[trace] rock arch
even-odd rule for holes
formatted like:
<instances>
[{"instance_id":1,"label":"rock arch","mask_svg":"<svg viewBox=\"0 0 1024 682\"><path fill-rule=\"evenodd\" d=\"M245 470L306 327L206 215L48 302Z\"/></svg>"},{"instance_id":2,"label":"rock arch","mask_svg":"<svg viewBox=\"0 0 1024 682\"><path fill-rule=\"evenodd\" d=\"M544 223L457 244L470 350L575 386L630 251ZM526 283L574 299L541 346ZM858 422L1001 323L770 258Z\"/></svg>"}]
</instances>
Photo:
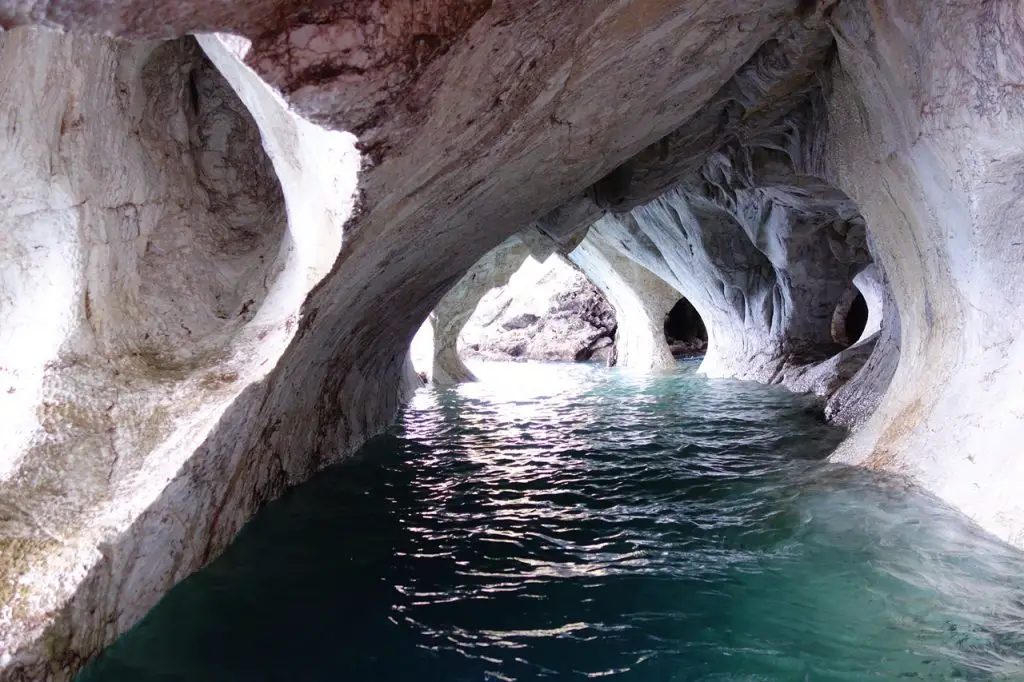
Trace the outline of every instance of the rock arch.
<instances>
[{"instance_id":1,"label":"rock arch","mask_svg":"<svg viewBox=\"0 0 1024 682\"><path fill-rule=\"evenodd\" d=\"M616 364L621 367L643 370L667 368L674 364L674 359L665 340L662 327L664 317L678 298L678 293L654 274L620 254L593 229L570 254L569 258L602 292L615 309L617 322L616 339Z\"/></svg>"},{"instance_id":2,"label":"rock arch","mask_svg":"<svg viewBox=\"0 0 1024 682\"><path fill-rule=\"evenodd\" d=\"M467 271L439 302L431 314L434 336L432 381L439 385L449 385L467 381L474 381L475 377L460 358L457 347L459 334L483 297L494 288L504 286L531 254L530 248L517 237L513 236L490 251Z\"/></svg>"}]
</instances>

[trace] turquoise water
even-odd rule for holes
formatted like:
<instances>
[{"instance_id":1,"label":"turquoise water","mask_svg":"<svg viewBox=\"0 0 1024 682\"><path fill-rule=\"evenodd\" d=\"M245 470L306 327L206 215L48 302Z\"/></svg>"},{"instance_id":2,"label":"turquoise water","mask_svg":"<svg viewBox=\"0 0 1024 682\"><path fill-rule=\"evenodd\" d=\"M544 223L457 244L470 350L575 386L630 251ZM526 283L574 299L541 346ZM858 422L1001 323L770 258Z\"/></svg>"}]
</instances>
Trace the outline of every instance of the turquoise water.
<instances>
[{"instance_id":1,"label":"turquoise water","mask_svg":"<svg viewBox=\"0 0 1024 682\"><path fill-rule=\"evenodd\" d=\"M822 462L843 434L819 421L807 400L769 386L698 378L688 362L673 374L645 377L584 365L485 365L482 382L447 391L421 390L392 434L372 441L359 455L300 486L260 513L218 561L178 586L138 625L79 675L80 682L256 682L585 680L680 681L1024 680L1024 560L927 496L862 471L839 468Z\"/></svg>"}]
</instances>

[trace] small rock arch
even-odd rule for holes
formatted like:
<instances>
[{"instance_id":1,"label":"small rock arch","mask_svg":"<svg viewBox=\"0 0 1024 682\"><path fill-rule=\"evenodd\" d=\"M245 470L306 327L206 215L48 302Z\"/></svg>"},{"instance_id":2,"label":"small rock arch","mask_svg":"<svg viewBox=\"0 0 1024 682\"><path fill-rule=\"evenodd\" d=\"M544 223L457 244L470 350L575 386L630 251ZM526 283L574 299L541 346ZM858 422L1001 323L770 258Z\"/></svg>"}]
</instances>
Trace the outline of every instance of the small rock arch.
<instances>
[{"instance_id":1,"label":"small rock arch","mask_svg":"<svg viewBox=\"0 0 1024 682\"><path fill-rule=\"evenodd\" d=\"M688 299L681 297L666 315L663 327L666 341L672 354L676 358L703 356L707 349L708 341L708 334L706 326L700 314Z\"/></svg>"}]
</instances>

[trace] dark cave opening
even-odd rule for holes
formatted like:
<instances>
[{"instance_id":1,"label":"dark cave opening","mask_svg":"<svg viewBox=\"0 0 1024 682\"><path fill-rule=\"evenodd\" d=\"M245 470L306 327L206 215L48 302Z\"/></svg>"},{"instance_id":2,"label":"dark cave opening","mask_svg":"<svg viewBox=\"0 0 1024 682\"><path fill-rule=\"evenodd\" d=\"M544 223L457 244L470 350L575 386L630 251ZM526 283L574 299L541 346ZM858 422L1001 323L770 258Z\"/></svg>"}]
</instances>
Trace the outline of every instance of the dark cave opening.
<instances>
[{"instance_id":1,"label":"dark cave opening","mask_svg":"<svg viewBox=\"0 0 1024 682\"><path fill-rule=\"evenodd\" d=\"M680 298L666 316L664 324L664 330L665 338L674 357L691 357L704 355L707 349L708 337L706 327L699 313L686 298Z\"/></svg>"},{"instance_id":2,"label":"dark cave opening","mask_svg":"<svg viewBox=\"0 0 1024 682\"><path fill-rule=\"evenodd\" d=\"M859 341L866 327L869 316L869 311L867 303L863 295L858 292L846 316L844 323L844 328L846 336L850 345L854 344Z\"/></svg>"}]
</instances>

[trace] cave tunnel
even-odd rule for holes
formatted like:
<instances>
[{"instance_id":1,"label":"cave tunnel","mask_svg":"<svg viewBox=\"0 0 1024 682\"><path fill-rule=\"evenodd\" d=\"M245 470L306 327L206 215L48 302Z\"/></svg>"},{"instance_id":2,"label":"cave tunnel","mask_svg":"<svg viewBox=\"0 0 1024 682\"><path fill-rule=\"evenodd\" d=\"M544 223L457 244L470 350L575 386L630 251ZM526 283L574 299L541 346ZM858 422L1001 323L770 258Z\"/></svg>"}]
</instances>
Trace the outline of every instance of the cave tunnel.
<instances>
[{"instance_id":1,"label":"cave tunnel","mask_svg":"<svg viewBox=\"0 0 1024 682\"><path fill-rule=\"evenodd\" d=\"M0 0L0 682L153 682L367 680L759 679L767 681L1024 679L1024 631L1019 612L1024 540L1024 391L1024 279L1020 275L1024 109L1014 83L1024 82L1024 34L1017 0L784 1L510 0L291 3ZM528 261L558 265L513 297L490 296ZM416 374L410 341L426 316L434 347L420 352L435 375L429 386ZM475 362L472 373L459 359L461 337Z\"/></svg>"}]
</instances>

